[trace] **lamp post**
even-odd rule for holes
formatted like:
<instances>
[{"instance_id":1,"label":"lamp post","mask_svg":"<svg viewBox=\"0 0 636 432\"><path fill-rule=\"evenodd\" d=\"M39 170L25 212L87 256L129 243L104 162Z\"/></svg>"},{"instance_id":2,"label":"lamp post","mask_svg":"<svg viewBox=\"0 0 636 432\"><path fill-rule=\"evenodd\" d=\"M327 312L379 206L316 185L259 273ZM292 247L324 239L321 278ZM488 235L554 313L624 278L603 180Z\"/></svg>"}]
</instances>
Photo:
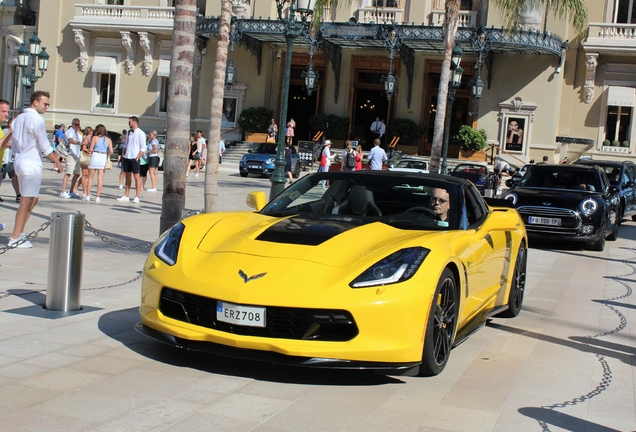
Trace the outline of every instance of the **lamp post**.
<instances>
[{"instance_id":1,"label":"lamp post","mask_svg":"<svg viewBox=\"0 0 636 432\"><path fill-rule=\"evenodd\" d=\"M43 75L48 68L49 56L44 47L40 47L41 41L35 32L29 40L29 48L27 49L23 43L18 50L18 63L22 70L22 83L25 88L25 97L24 106L27 107L30 105L30 99L33 88L35 84ZM36 57L37 59L37 67L40 72L40 76L36 75ZM31 65L30 73L26 71L30 61Z\"/></svg>"},{"instance_id":2,"label":"lamp post","mask_svg":"<svg viewBox=\"0 0 636 432\"><path fill-rule=\"evenodd\" d=\"M307 18L312 15L315 7L316 0L276 0L279 19L284 25L283 33L286 40L287 49L284 74L282 100L281 115L279 124L281 129L286 125L291 70L292 52L294 41L302 32L307 24ZM284 190L285 180L284 172L285 162L284 154L286 137L284 133L279 133L274 173L270 180L271 182L270 199L277 195ZM288 1L290 3L289 10L289 14L287 18L283 17L283 8ZM297 19L297 14L300 15L300 20Z\"/></svg>"},{"instance_id":3,"label":"lamp post","mask_svg":"<svg viewBox=\"0 0 636 432\"><path fill-rule=\"evenodd\" d=\"M450 129L452 110L452 106L455 99L456 90L460 87L463 71L463 69L459 66L463 53L462 49L456 45L452 51L451 72L452 70L451 79L449 83L448 96L444 142L443 160L442 161L441 171L442 175L447 175L447 158L449 142Z\"/></svg>"}]
</instances>

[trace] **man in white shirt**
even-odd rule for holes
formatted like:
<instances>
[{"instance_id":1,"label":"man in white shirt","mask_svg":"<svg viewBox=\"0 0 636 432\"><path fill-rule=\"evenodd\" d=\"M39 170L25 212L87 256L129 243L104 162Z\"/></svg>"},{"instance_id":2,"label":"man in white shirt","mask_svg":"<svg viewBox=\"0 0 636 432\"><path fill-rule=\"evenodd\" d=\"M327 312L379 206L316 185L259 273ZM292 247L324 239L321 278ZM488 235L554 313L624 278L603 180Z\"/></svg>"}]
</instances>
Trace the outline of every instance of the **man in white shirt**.
<instances>
[{"instance_id":1,"label":"man in white shirt","mask_svg":"<svg viewBox=\"0 0 636 432\"><path fill-rule=\"evenodd\" d=\"M139 197L141 189L140 168L140 160L143 155L146 148L146 134L138 127L139 119L135 116L129 117L129 125L131 132L128 133L125 151L123 155L123 168L125 175L125 195L116 200L126 202L130 201L129 197L133 174L135 181L136 195L132 203L140 203Z\"/></svg>"},{"instance_id":2,"label":"man in white shirt","mask_svg":"<svg viewBox=\"0 0 636 432\"><path fill-rule=\"evenodd\" d=\"M379 134L381 127L380 117L376 117L376 119L372 124L370 128L371 132L373 133L373 137L374 139L379 137Z\"/></svg>"},{"instance_id":3,"label":"man in white shirt","mask_svg":"<svg viewBox=\"0 0 636 432\"><path fill-rule=\"evenodd\" d=\"M81 167L79 163L80 147L83 137L81 130L80 120L76 118L71 121L71 127L67 129L64 135L64 139L67 153L65 156L66 161L65 166L65 174L62 181L62 190L60 197L67 199L72 198L79 198L79 195L75 191L79 185L78 179L81 175ZM72 174L72 177L69 194L66 191L66 185Z\"/></svg>"},{"instance_id":4,"label":"man in white shirt","mask_svg":"<svg viewBox=\"0 0 636 432\"><path fill-rule=\"evenodd\" d=\"M374 147L370 151L368 155L369 164L371 170L382 170L383 162L388 160L386 153L380 146L381 142L378 137L374 142Z\"/></svg>"},{"instance_id":5,"label":"man in white shirt","mask_svg":"<svg viewBox=\"0 0 636 432\"><path fill-rule=\"evenodd\" d=\"M197 145L199 153L200 159L194 163L198 165L197 170L195 177L199 176L198 170L202 168L205 164L207 159L207 144L206 140L203 136L202 130L197 131Z\"/></svg>"},{"instance_id":6,"label":"man in white shirt","mask_svg":"<svg viewBox=\"0 0 636 432\"><path fill-rule=\"evenodd\" d=\"M24 248L31 248L32 244L24 238L24 229L31 213L37 203L41 184L43 167L41 159L42 154L48 156L55 165L55 169L60 173L63 168L47 137L45 123L42 116L48 108L50 96L48 92L36 91L31 94L31 105L15 119L12 125L12 147L15 160L14 165L15 171L18 178L21 194L20 205L16 214L14 230L12 235L8 242L9 246Z\"/></svg>"}]
</instances>

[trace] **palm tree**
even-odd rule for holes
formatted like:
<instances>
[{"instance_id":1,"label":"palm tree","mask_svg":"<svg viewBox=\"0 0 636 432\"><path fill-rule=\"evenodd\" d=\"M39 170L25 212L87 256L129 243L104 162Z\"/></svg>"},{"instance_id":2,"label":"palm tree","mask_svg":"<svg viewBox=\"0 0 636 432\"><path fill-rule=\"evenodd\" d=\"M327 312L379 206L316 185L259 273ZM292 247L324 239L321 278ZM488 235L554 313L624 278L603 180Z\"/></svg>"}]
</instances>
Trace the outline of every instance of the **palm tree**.
<instances>
[{"instance_id":1,"label":"palm tree","mask_svg":"<svg viewBox=\"0 0 636 432\"><path fill-rule=\"evenodd\" d=\"M185 193L186 187L185 168L188 161L188 148L189 144L193 58L195 42L196 12L196 0L177 0L175 7L175 16L173 28L170 79L168 93L167 116L167 130L164 165L164 187L162 199L162 209L160 223L160 229L162 233L180 220L185 206Z\"/></svg>"},{"instance_id":2,"label":"palm tree","mask_svg":"<svg viewBox=\"0 0 636 432\"><path fill-rule=\"evenodd\" d=\"M445 0L445 16L443 25L444 43L444 54L440 79L435 120L434 124L430 172L438 172L440 158L441 156L450 72L452 51L455 41L458 25L460 0ZM575 30L582 31L587 23L587 8L583 0L485 0L490 2L502 11L505 24L508 29L517 29L520 23L521 13L526 7L535 8L543 5L547 12L552 12L560 18L570 17Z\"/></svg>"},{"instance_id":3,"label":"palm tree","mask_svg":"<svg viewBox=\"0 0 636 432\"><path fill-rule=\"evenodd\" d=\"M226 69L228 52L229 32L232 14L232 0L222 0L219 33L219 40L217 44L215 68L214 69L210 116L209 140L208 147L207 162L205 171L204 194L204 212L217 212L218 200L219 143L221 138L221 127L223 103L225 83L225 73Z\"/></svg>"}]
</instances>

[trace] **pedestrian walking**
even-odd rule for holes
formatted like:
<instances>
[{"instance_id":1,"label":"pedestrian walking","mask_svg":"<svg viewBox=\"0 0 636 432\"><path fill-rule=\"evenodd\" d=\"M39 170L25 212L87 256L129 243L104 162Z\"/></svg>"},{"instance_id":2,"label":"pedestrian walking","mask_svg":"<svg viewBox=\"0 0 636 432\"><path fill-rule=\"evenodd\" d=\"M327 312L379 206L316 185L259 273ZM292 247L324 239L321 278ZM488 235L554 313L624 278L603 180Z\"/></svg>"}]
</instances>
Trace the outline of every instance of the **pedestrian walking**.
<instances>
[{"instance_id":1,"label":"pedestrian walking","mask_svg":"<svg viewBox=\"0 0 636 432\"><path fill-rule=\"evenodd\" d=\"M331 153L330 149L332 144L330 140L325 140L324 147L322 151L319 165L318 172L328 172L332 161L333 161L334 157ZM326 180L322 180L320 183L323 189L326 188Z\"/></svg>"},{"instance_id":2,"label":"pedestrian walking","mask_svg":"<svg viewBox=\"0 0 636 432\"><path fill-rule=\"evenodd\" d=\"M20 201L20 205L16 214L14 230L7 245L30 249L33 245L25 239L24 228L38 200L41 185L43 168L41 156L46 155L54 164L59 173L63 170L59 160L58 155L54 153L46 133L46 126L42 116L50 106L49 101L50 93L42 91L34 91L31 96L31 104L15 120L12 125L12 143L15 161L14 166L17 175L22 196Z\"/></svg>"},{"instance_id":3,"label":"pedestrian walking","mask_svg":"<svg viewBox=\"0 0 636 432\"><path fill-rule=\"evenodd\" d=\"M104 125L100 124L96 126L91 140L89 150L91 157L88 169L87 189L85 201L90 201L90 197L94 176L97 171L97 189L95 198L95 202L100 203L100 196L103 184L103 179L106 166L108 160L113 153L112 142L108 136L107 131Z\"/></svg>"},{"instance_id":4,"label":"pedestrian walking","mask_svg":"<svg viewBox=\"0 0 636 432\"><path fill-rule=\"evenodd\" d=\"M380 147L381 141L379 137L374 140L374 147L369 151L368 158L371 171L372 170L382 170L384 163L388 160L386 152Z\"/></svg>"},{"instance_id":5,"label":"pedestrian walking","mask_svg":"<svg viewBox=\"0 0 636 432\"><path fill-rule=\"evenodd\" d=\"M76 118L71 121L71 127L65 133L64 138L64 142L58 145L57 153L61 155L65 160L64 169L64 175L62 181L62 185L60 197L66 199L73 197L79 198L72 189L75 182L79 177L81 173L81 169L78 163L80 155L80 146L82 139L80 119ZM69 192L66 192L66 186L72 175L72 178Z\"/></svg>"},{"instance_id":6,"label":"pedestrian walking","mask_svg":"<svg viewBox=\"0 0 636 432\"><path fill-rule=\"evenodd\" d=\"M146 145L146 135L139 127L139 118L132 115L129 119L129 125L131 132L128 133L126 144L126 149L122 160L125 177L125 191L123 196L117 199L119 202L130 202L129 196L133 177L135 181L135 189L136 193L132 203L140 203L139 196L142 188L140 174L140 160L144 153Z\"/></svg>"},{"instance_id":7,"label":"pedestrian walking","mask_svg":"<svg viewBox=\"0 0 636 432\"><path fill-rule=\"evenodd\" d=\"M159 143L157 139L157 134L156 130L149 131L149 142L147 146L148 164L149 174L151 182L151 188L146 190L149 192L157 192L158 177L159 157Z\"/></svg>"}]
</instances>

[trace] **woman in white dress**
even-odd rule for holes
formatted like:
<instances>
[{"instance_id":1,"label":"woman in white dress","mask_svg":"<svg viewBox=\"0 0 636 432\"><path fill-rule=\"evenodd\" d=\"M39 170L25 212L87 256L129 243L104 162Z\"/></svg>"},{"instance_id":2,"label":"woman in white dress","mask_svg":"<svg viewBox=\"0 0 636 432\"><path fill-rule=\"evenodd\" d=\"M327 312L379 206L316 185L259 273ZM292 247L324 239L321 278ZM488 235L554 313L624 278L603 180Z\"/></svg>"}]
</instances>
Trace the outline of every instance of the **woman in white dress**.
<instances>
[{"instance_id":1,"label":"woman in white dress","mask_svg":"<svg viewBox=\"0 0 636 432\"><path fill-rule=\"evenodd\" d=\"M108 159L113 153L112 140L108 138L106 128L100 123L95 129L90 143L89 152L91 156L90 162L88 168L88 183L85 201L90 201L90 193L95 172L97 171L98 174L97 187L95 202L100 202L100 196L103 184L103 180L106 164Z\"/></svg>"}]
</instances>

